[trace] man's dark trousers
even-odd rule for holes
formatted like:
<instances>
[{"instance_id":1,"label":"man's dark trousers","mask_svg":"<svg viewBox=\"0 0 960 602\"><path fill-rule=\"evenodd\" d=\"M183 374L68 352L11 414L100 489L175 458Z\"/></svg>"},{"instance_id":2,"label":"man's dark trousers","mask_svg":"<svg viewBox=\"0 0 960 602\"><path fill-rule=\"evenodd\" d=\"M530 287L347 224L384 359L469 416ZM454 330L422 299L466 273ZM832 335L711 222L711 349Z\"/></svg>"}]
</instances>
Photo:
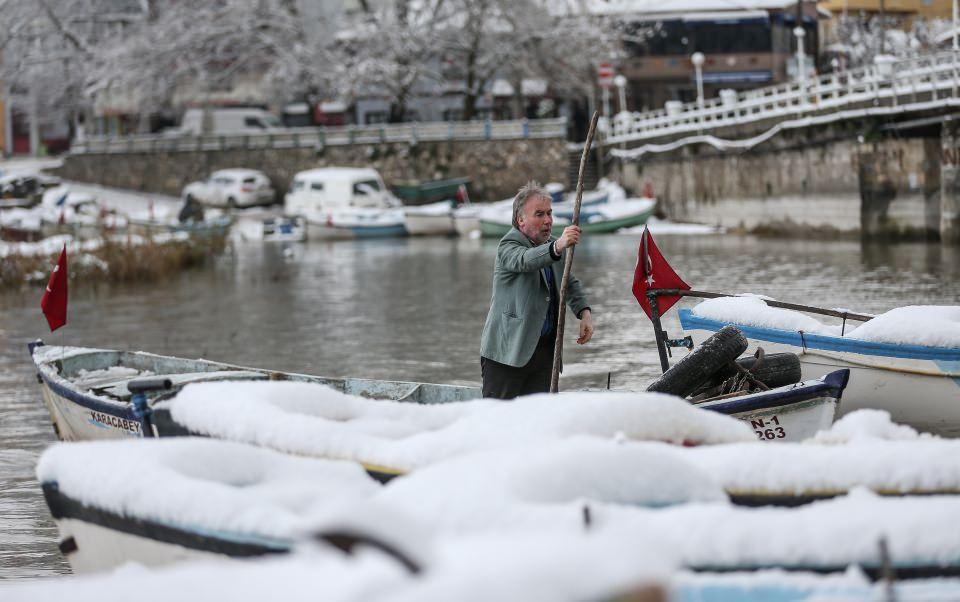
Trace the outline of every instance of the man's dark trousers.
<instances>
[{"instance_id":1,"label":"man's dark trousers","mask_svg":"<svg viewBox=\"0 0 960 602\"><path fill-rule=\"evenodd\" d=\"M529 394L549 392L554 354L555 332L551 331L541 336L532 357L524 367L515 367L503 364L481 356L481 368L483 384L482 393L484 398L509 399Z\"/></svg>"}]
</instances>

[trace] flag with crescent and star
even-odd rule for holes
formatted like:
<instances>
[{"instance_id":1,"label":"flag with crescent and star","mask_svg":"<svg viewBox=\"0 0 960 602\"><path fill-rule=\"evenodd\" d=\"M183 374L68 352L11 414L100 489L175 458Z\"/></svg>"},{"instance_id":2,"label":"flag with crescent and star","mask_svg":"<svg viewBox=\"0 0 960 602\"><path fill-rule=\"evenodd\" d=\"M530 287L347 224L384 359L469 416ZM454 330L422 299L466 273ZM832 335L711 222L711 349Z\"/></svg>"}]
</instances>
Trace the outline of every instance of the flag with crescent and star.
<instances>
[{"instance_id":1,"label":"flag with crescent and star","mask_svg":"<svg viewBox=\"0 0 960 602\"><path fill-rule=\"evenodd\" d=\"M66 245L63 249L55 266L41 300L41 309L46 318L52 332L66 324L68 296L68 278Z\"/></svg>"},{"instance_id":2,"label":"flag with crescent and star","mask_svg":"<svg viewBox=\"0 0 960 602\"><path fill-rule=\"evenodd\" d=\"M691 287L680 278L663 257L648 229L645 228L641 238L632 292L649 318L653 318L651 305L647 295L648 290L654 289L671 289L690 290ZM658 311L661 316L680 300L680 296L658 296Z\"/></svg>"}]
</instances>

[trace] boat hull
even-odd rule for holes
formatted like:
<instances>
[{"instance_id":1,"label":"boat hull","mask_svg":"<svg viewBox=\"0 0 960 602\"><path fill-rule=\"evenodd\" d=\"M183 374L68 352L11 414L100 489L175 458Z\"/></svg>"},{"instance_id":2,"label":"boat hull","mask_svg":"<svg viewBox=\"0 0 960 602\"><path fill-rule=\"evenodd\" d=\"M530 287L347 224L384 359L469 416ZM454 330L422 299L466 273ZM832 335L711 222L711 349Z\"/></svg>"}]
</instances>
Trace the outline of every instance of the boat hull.
<instances>
[{"instance_id":1,"label":"boat hull","mask_svg":"<svg viewBox=\"0 0 960 602\"><path fill-rule=\"evenodd\" d=\"M448 214L442 215L425 215L407 214L405 217L405 227L408 233L413 236L436 235L450 235L456 232L453 220L452 215Z\"/></svg>"},{"instance_id":2,"label":"boat hull","mask_svg":"<svg viewBox=\"0 0 960 602\"><path fill-rule=\"evenodd\" d=\"M403 222L369 225L340 225L330 222L318 222L307 220L306 236L307 240L342 240L362 238L386 238L407 236L407 231Z\"/></svg>"},{"instance_id":3,"label":"boat hull","mask_svg":"<svg viewBox=\"0 0 960 602\"><path fill-rule=\"evenodd\" d=\"M796 442L805 440L819 431L830 427L837 415L841 398L849 379L849 371L837 370L820 379L814 379L764 392L733 398L702 402L697 406L707 410L719 412L739 419L750 425L759 440L774 442Z\"/></svg>"},{"instance_id":4,"label":"boat hull","mask_svg":"<svg viewBox=\"0 0 960 602\"><path fill-rule=\"evenodd\" d=\"M761 345L767 353L790 352L800 357L802 379L816 378L836 369L850 369L850 382L846 389L840 415L866 408L888 411L895 422L909 425L920 430L948 436L960 436L960 378L951 375L960 369L960 350L955 361L947 351L940 360L933 354L930 358L883 355L886 350L897 346L864 344L859 346L857 341L843 341L844 348L830 340L839 338L807 335L782 330L745 327L738 325L749 343L748 354ZM680 311L681 325L697 345L726 323L696 317L687 308ZM861 346L863 353L854 352Z\"/></svg>"},{"instance_id":5,"label":"boat hull","mask_svg":"<svg viewBox=\"0 0 960 602\"><path fill-rule=\"evenodd\" d=\"M174 391L191 382L234 380L264 380L280 377L286 380L324 384L348 394L371 398L421 403L443 403L481 398L480 388L473 387L411 382L313 376L237 366L204 360L192 360L145 353L95 349L50 347L40 344L31 344L30 351L36 364L43 400L49 412L58 438L65 441L75 441L143 437L141 420L134 411L125 383L135 376L106 377L100 382L73 387L68 377L82 370L89 371L107 370L121 366L153 376L163 376L171 379Z\"/></svg>"},{"instance_id":6,"label":"boat hull","mask_svg":"<svg viewBox=\"0 0 960 602\"><path fill-rule=\"evenodd\" d=\"M289 552L292 544L285 542L270 542L245 538L237 534L213 533L206 529L201 531L120 514L104 509L86 505L60 492L56 483L46 482L41 484L45 499L56 524L60 537L60 548L75 574L79 574L111 570L133 561L145 566L158 567L187 561L206 560L227 560L231 558L248 558Z\"/></svg>"}]
</instances>

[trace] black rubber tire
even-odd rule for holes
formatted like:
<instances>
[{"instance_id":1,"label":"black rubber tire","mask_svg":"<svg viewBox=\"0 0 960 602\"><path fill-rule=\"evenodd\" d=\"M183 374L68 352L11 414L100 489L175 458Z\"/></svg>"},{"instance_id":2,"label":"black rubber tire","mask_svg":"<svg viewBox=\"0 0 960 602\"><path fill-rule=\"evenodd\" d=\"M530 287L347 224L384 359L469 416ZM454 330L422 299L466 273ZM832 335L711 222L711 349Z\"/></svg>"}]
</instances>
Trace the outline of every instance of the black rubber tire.
<instances>
[{"instance_id":1,"label":"black rubber tire","mask_svg":"<svg viewBox=\"0 0 960 602\"><path fill-rule=\"evenodd\" d=\"M686 398L696 390L723 366L732 362L748 348L748 341L736 327L728 324L706 340L699 346L649 385L646 391L667 393Z\"/></svg>"},{"instance_id":2,"label":"black rubber tire","mask_svg":"<svg viewBox=\"0 0 960 602\"><path fill-rule=\"evenodd\" d=\"M754 356L739 359L735 362L745 369L750 371L753 377L772 389L783 386L800 382L801 378L801 369L799 356L791 353L766 354L759 368L754 371L756 360ZM725 381L738 373L731 363L723 366L709 379L690 395L696 397L711 389L718 387Z\"/></svg>"},{"instance_id":3,"label":"black rubber tire","mask_svg":"<svg viewBox=\"0 0 960 602\"><path fill-rule=\"evenodd\" d=\"M801 365L798 355L791 353L778 353L765 355L759 367L754 372L753 367L756 362L756 358L752 356L740 359L736 362L743 368L750 371L754 378L772 388L798 383L801 379ZM737 373L733 366L729 365L721 368L714 376L724 381Z\"/></svg>"}]
</instances>

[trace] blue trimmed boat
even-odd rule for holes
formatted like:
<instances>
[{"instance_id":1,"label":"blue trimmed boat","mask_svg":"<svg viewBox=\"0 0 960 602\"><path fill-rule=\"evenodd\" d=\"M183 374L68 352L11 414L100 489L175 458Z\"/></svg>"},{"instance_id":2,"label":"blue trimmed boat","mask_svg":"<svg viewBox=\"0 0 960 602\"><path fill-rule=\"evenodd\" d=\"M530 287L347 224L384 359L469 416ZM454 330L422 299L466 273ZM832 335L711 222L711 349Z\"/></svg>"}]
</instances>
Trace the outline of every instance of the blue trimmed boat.
<instances>
[{"instance_id":1,"label":"blue trimmed boat","mask_svg":"<svg viewBox=\"0 0 960 602\"><path fill-rule=\"evenodd\" d=\"M247 381L288 380L326 384L342 392L363 397L420 403L443 403L477 399L482 395L478 387L346 378L331 378L279 372L196 359L177 358L147 353L76 347L56 347L30 343L30 352L35 363L44 401L50 413L56 433L61 440L84 440L143 436L142 416L136 409L130 383L145 378L170 381L167 389L149 392L145 401L149 406L174 395L187 383L241 380ZM797 441L805 439L833 423L846 381L846 371L840 371L825 377L757 393L710 399L697 403L698 407L737 418L751 425L760 441ZM154 434L185 434L172 425L169 433L158 431Z\"/></svg>"},{"instance_id":2,"label":"blue trimmed boat","mask_svg":"<svg viewBox=\"0 0 960 602\"><path fill-rule=\"evenodd\" d=\"M679 309L679 316L682 327L697 345L726 325L733 323L750 342L749 353L761 345L768 353L790 352L800 356L802 379L816 378L841 368L850 370L850 383L845 394L841 415L864 407L888 411L895 422L911 425L920 430L955 436L960 434L960 349L867 341L844 337L746 325L701 317L689 309Z\"/></svg>"}]
</instances>

